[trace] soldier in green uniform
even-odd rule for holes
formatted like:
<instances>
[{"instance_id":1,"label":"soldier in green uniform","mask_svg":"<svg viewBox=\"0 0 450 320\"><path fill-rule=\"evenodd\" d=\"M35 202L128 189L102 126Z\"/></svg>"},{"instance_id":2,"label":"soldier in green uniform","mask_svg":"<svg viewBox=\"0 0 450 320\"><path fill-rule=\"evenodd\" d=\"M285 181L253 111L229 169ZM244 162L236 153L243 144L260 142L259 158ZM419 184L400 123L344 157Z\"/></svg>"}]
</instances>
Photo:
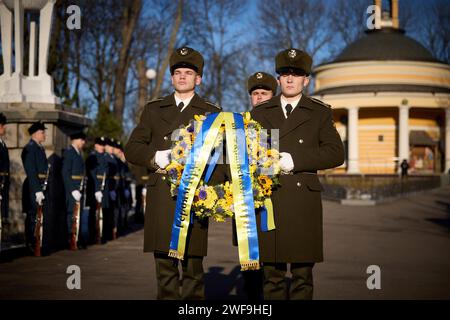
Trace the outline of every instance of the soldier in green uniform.
<instances>
[{"instance_id":1,"label":"soldier in green uniform","mask_svg":"<svg viewBox=\"0 0 450 320\"><path fill-rule=\"evenodd\" d=\"M28 248L33 252L34 250L35 237L34 235L36 223L36 216L38 205L42 204L46 196L43 191L43 185L46 178L46 174L48 170L48 163L45 150L42 144L46 139L45 126L42 122L38 121L29 126L28 132L32 137L22 151L21 156L23 166L25 170L26 178L23 184L22 195L22 206L23 210L26 214L25 229L26 243ZM45 209L44 211L44 226L43 230L44 234L44 242L42 246L45 247L45 238L46 228Z\"/></svg>"},{"instance_id":2,"label":"soldier in green uniform","mask_svg":"<svg viewBox=\"0 0 450 320\"><path fill-rule=\"evenodd\" d=\"M262 71L258 71L250 76L247 81L247 89L250 96L250 100L252 108L272 98L277 92L278 84L276 79L271 75ZM249 300L253 301L262 299L262 274L261 270L248 270L242 272L244 283L244 289L247 294ZM234 246L238 246L236 228L235 220L233 217L232 222L232 242Z\"/></svg>"},{"instance_id":3,"label":"soldier in green uniform","mask_svg":"<svg viewBox=\"0 0 450 320\"><path fill-rule=\"evenodd\" d=\"M7 120L3 113L0 113L0 213L1 217L0 221L0 237L3 237L6 233L6 228L10 225L8 220L9 214L8 212L9 208L9 200L10 170L10 163L7 145L3 140L3 138L6 133L6 124ZM3 240L0 238L0 247ZM1 252L1 246L0 249Z\"/></svg>"},{"instance_id":4,"label":"soldier in green uniform","mask_svg":"<svg viewBox=\"0 0 450 320\"><path fill-rule=\"evenodd\" d=\"M254 107L259 104L272 98L277 93L277 89L278 85L277 80L271 75L264 72L260 71L255 73L248 78L247 84L247 88L250 96L252 107Z\"/></svg>"},{"instance_id":5,"label":"soldier in green uniform","mask_svg":"<svg viewBox=\"0 0 450 320\"><path fill-rule=\"evenodd\" d=\"M87 221L88 217L84 215L82 197L86 186L84 181L85 175L85 166L82 152L85 144L86 136L83 132L78 132L71 135L70 134L71 144L68 149L66 149L63 155L63 163L62 172L66 197L67 227L68 225L69 244L74 231L73 224L74 205L78 202L80 206L79 214L78 218L79 222L78 233L78 243L74 243L74 247L70 248L76 250L77 246L81 248L86 248L88 239L87 238Z\"/></svg>"},{"instance_id":6,"label":"soldier in green uniform","mask_svg":"<svg viewBox=\"0 0 450 320\"><path fill-rule=\"evenodd\" d=\"M292 275L292 281L289 294L289 299L313 299L313 279L312 270L315 263L323 261L322 209L321 196L322 187L316 174L317 170L332 168L341 165L344 161L344 148L339 135L334 126L331 108L320 101L302 94L303 89L308 86L311 71L312 59L306 52L292 48L280 52L275 59L281 93L251 110L252 117L267 129L279 129L279 142L272 141L272 147L279 147L280 155L280 165L283 173L280 178L281 187L273 193L272 199L273 203L276 229L268 232L258 232L261 259L263 263L264 281L264 299L286 299L286 287L285 278L289 262Z\"/></svg>"},{"instance_id":7,"label":"soldier in green uniform","mask_svg":"<svg viewBox=\"0 0 450 320\"><path fill-rule=\"evenodd\" d=\"M145 167L149 170L147 185L147 200L151 198L151 204L147 203L145 217L144 252L154 252L158 290L157 299L204 299L203 267L202 262L207 253L207 221L200 221L195 219L188 234L185 258L182 262L183 277L181 295L180 290L178 261L168 257L175 207L175 200L170 195L169 186L161 173L170 162L171 133L181 125L187 125L194 115L221 111L218 107L205 101L195 93L195 88L201 84L203 72L204 61L200 53L188 47L178 48L171 56L170 63L171 79L175 92L169 96L151 101L146 105L138 125L134 130L125 148L126 159L132 164ZM212 183L218 179L223 183L223 178L217 169L211 178Z\"/></svg>"}]
</instances>

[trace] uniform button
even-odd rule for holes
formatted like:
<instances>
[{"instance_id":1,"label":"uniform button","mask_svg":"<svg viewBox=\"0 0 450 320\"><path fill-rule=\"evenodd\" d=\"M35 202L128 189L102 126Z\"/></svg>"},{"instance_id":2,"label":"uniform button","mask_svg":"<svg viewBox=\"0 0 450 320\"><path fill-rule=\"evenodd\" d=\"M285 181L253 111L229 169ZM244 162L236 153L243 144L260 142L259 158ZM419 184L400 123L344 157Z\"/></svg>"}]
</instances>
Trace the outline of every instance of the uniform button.
<instances>
[{"instance_id":1,"label":"uniform button","mask_svg":"<svg viewBox=\"0 0 450 320\"><path fill-rule=\"evenodd\" d=\"M299 143L302 144L304 142L303 139L299 139Z\"/></svg>"},{"instance_id":2,"label":"uniform button","mask_svg":"<svg viewBox=\"0 0 450 320\"><path fill-rule=\"evenodd\" d=\"M297 186L300 187L301 187L301 183L299 182L297 182Z\"/></svg>"},{"instance_id":3,"label":"uniform button","mask_svg":"<svg viewBox=\"0 0 450 320\"><path fill-rule=\"evenodd\" d=\"M168 137L166 136L165 135L163 139L166 141L168 140Z\"/></svg>"},{"instance_id":4,"label":"uniform button","mask_svg":"<svg viewBox=\"0 0 450 320\"><path fill-rule=\"evenodd\" d=\"M163 175L162 180L166 180L166 177L164 176Z\"/></svg>"}]
</instances>

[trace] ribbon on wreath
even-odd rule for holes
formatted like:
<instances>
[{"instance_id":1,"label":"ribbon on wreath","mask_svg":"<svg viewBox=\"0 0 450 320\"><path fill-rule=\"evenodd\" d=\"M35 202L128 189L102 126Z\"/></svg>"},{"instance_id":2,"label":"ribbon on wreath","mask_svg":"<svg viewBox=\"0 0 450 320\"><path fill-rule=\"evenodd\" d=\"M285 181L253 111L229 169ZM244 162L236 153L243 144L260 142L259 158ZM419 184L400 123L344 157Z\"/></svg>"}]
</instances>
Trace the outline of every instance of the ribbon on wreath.
<instances>
[{"instance_id":1,"label":"ribbon on wreath","mask_svg":"<svg viewBox=\"0 0 450 320\"><path fill-rule=\"evenodd\" d=\"M239 257L242 270L254 270L260 268L258 238L257 234L252 182L250 172L243 116L238 113L222 112L207 115L196 137L185 166L179 186L170 245L169 256L183 260L185 253L185 249L189 225L192 223L191 210L194 195L209 159L221 125L225 123L226 146L231 168L234 212L236 221ZM269 198L265 200L262 219L262 231L275 229L272 204ZM206 174L206 178L208 181L219 155L215 154L210 161Z\"/></svg>"}]
</instances>

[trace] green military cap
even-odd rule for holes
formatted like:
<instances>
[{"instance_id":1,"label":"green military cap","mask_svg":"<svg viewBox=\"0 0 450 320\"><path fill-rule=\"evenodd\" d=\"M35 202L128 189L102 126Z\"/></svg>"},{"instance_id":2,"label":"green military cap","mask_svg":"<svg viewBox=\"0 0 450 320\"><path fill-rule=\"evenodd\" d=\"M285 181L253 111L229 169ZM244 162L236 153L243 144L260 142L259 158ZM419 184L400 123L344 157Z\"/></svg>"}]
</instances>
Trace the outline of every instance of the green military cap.
<instances>
[{"instance_id":1,"label":"green military cap","mask_svg":"<svg viewBox=\"0 0 450 320\"><path fill-rule=\"evenodd\" d=\"M201 54L197 51L189 47L181 47L173 52L170 58L170 70L172 75L173 75L175 68L188 68L192 69L197 72L201 77L203 73L204 60Z\"/></svg>"},{"instance_id":2,"label":"green military cap","mask_svg":"<svg viewBox=\"0 0 450 320\"><path fill-rule=\"evenodd\" d=\"M278 74L289 73L293 73L301 75L307 75L311 74L312 59L310 55L303 51L295 48L291 48L282 51L278 53L275 59L276 67L276 71Z\"/></svg>"},{"instance_id":3,"label":"green military cap","mask_svg":"<svg viewBox=\"0 0 450 320\"><path fill-rule=\"evenodd\" d=\"M271 90L275 96L276 94L278 84L275 78L271 75L267 73L263 72L256 72L248 78L247 87L250 95L252 91L256 89L262 89Z\"/></svg>"}]
</instances>

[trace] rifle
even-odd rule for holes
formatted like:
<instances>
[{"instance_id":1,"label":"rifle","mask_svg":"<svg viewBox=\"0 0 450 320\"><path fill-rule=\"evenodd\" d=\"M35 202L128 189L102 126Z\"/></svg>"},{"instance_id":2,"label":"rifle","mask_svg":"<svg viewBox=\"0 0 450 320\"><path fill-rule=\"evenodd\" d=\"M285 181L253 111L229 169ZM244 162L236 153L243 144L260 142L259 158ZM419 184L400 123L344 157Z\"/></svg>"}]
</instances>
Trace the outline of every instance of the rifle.
<instances>
[{"instance_id":1,"label":"rifle","mask_svg":"<svg viewBox=\"0 0 450 320\"><path fill-rule=\"evenodd\" d=\"M2 175L1 179L0 188L0 251L1 253L1 249L2 231L2 201L3 201L1 197L2 197L4 186L4 178Z\"/></svg>"},{"instance_id":2,"label":"rifle","mask_svg":"<svg viewBox=\"0 0 450 320\"><path fill-rule=\"evenodd\" d=\"M97 201L96 206L96 222L97 240L97 244L100 244L101 242L103 226L103 220L102 203ZM103 194L105 187L106 175L106 171L103 175L102 182L100 190Z\"/></svg>"},{"instance_id":3,"label":"rifle","mask_svg":"<svg viewBox=\"0 0 450 320\"><path fill-rule=\"evenodd\" d=\"M80 218L81 210L81 206L80 201L76 201L73 208L72 221L72 228L70 246L70 250L77 250L77 245L79 234ZM81 181L79 190L81 194L83 194L84 186L84 176Z\"/></svg>"},{"instance_id":4,"label":"rifle","mask_svg":"<svg viewBox=\"0 0 450 320\"><path fill-rule=\"evenodd\" d=\"M38 204L37 212L36 216L35 237L35 246L34 255L37 257L41 256L41 250L43 234L43 219L44 199L41 204ZM49 174L51 166L52 165L48 164L48 168L47 170L45 179L42 187L42 191L45 196L45 193L47 189Z\"/></svg>"}]
</instances>

